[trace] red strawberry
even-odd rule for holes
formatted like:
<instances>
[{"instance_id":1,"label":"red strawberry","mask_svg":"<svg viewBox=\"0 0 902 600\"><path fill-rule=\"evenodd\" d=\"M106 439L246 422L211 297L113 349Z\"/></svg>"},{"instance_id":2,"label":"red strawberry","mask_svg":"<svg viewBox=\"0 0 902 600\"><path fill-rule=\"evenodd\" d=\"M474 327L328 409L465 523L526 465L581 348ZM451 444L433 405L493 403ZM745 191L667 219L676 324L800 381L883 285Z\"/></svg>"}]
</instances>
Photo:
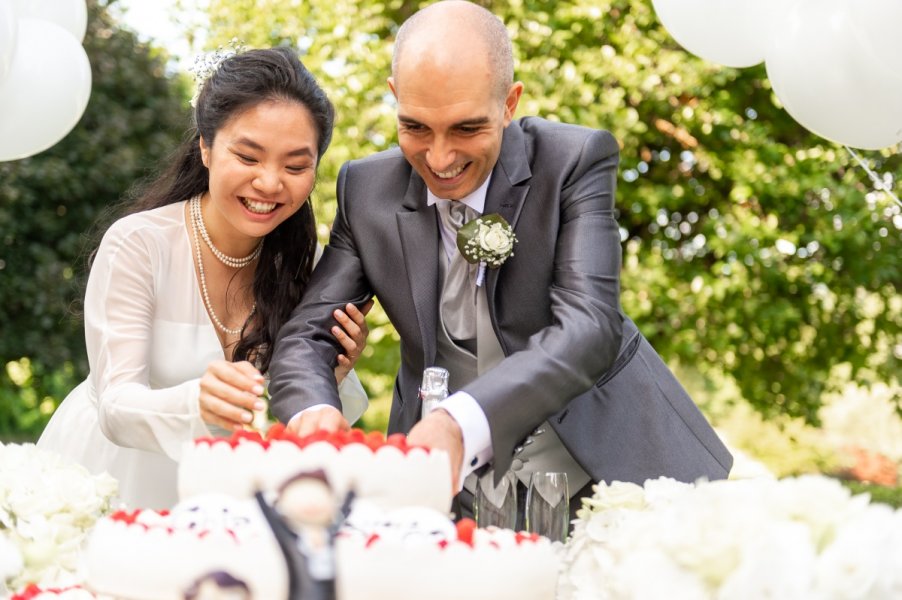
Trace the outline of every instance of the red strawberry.
<instances>
[{"instance_id":1,"label":"red strawberry","mask_svg":"<svg viewBox=\"0 0 902 600\"><path fill-rule=\"evenodd\" d=\"M239 430L232 433L231 440L233 446L244 441L259 443L263 443L263 439L259 432L247 430Z\"/></svg>"},{"instance_id":2,"label":"red strawberry","mask_svg":"<svg viewBox=\"0 0 902 600\"><path fill-rule=\"evenodd\" d=\"M468 518L464 518L456 523L458 540L472 547L473 545L473 535L477 525L473 519Z\"/></svg>"},{"instance_id":3,"label":"red strawberry","mask_svg":"<svg viewBox=\"0 0 902 600\"><path fill-rule=\"evenodd\" d=\"M366 433L365 440L366 445L374 452L380 448L385 445L385 438L383 433L379 431L371 431Z\"/></svg>"},{"instance_id":4,"label":"red strawberry","mask_svg":"<svg viewBox=\"0 0 902 600\"><path fill-rule=\"evenodd\" d=\"M518 545L524 542L529 542L534 543L538 541L541 537L539 534L535 533L517 532L515 536L515 540Z\"/></svg>"},{"instance_id":5,"label":"red strawberry","mask_svg":"<svg viewBox=\"0 0 902 600\"><path fill-rule=\"evenodd\" d=\"M285 425L281 422L277 422L270 427L267 432L266 438L269 440L277 439L281 439L282 435L285 433L286 429Z\"/></svg>"},{"instance_id":6,"label":"red strawberry","mask_svg":"<svg viewBox=\"0 0 902 600\"><path fill-rule=\"evenodd\" d=\"M387 445L393 446L397 448L406 454L409 449L407 442L407 438L405 434L400 433L396 433L388 436L386 440Z\"/></svg>"},{"instance_id":7,"label":"red strawberry","mask_svg":"<svg viewBox=\"0 0 902 600\"><path fill-rule=\"evenodd\" d=\"M111 514L109 518L114 521L120 521L130 525L130 524L134 524L138 516L141 512L141 509L136 509L132 511L119 510Z\"/></svg>"}]
</instances>

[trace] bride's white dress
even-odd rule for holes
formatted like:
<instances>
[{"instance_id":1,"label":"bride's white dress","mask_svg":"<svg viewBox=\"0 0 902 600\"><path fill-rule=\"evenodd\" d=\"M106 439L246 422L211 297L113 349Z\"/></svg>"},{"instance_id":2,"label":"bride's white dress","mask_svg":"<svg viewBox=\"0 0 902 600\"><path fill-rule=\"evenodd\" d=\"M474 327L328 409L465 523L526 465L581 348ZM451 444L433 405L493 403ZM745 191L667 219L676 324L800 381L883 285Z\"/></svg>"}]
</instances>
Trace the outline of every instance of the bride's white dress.
<instances>
[{"instance_id":1,"label":"bride's white dress","mask_svg":"<svg viewBox=\"0 0 902 600\"><path fill-rule=\"evenodd\" d=\"M117 221L104 235L89 276L84 307L85 333L90 375L65 398L42 434L37 445L72 458L94 472L106 471L119 480L120 499L132 507L163 509L175 505L177 465L185 441L212 434L198 413L199 380L211 361L225 356L201 296L192 256L193 247L185 215L184 201L153 210L134 214ZM346 418L353 423L365 411L368 399L353 370L339 388Z\"/></svg>"}]
</instances>

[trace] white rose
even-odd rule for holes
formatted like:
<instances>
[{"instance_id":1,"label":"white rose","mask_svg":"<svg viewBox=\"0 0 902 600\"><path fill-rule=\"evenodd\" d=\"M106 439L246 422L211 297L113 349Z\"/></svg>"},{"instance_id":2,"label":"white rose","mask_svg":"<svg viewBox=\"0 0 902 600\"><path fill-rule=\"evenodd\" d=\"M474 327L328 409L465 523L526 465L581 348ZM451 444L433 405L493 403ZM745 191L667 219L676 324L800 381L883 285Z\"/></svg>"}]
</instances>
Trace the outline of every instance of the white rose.
<instances>
[{"instance_id":1,"label":"white rose","mask_svg":"<svg viewBox=\"0 0 902 600\"><path fill-rule=\"evenodd\" d=\"M722 600L756 600L762 598L812 598L812 573L816 559L814 546L811 541L808 529L800 523L784 521L759 522L756 533L745 536L739 564L722 583L716 597Z\"/></svg>"},{"instance_id":2,"label":"white rose","mask_svg":"<svg viewBox=\"0 0 902 600\"><path fill-rule=\"evenodd\" d=\"M642 487L634 483L618 481L614 481L609 484L602 483L596 484L596 492L591 499L584 502L595 510L607 510L615 508L619 508L640 510L646 508L645 493Z\"/></svg>"},{"instance_id":3,"label":"white rose","mask_svg":"<svg viewBox=\"0 0 902 600\"><path fill-rule=\"evenodd\" d=\"M666 598L674 600L707 600L711 598L710 591L698 576L682 568L659 550L650 547L635 550L622 559L609 583L613 598Z\"/></svg>"},{"instance_id":4,"label":"white rose","mask_svg":"<svg viewBox=\"0 0 902 600\"><path fill-rule=\"evenodd\" d=\"M0 590L3 590L3 583L7 580L18 574L23 568L23 559L17 546L4 535L0 535Z\"/></svg>"},{"instance_id":5,"label":"white rose","mask_svg":"<svg viewBox=\"0 0 902 600\"><path fill-rule=\"evenodd\" d=\"M500 255L508 254L512 246L512 242L503 225L499 223L495 223L490 226L480 226L478 238L481 249Z\"/></svg>"},{"instance_id":6,"label":"white rose","mask_svg":"<svg viewBox=\"0 0 902 600\"><path fill-rule=\"evenodd\" d=\"M892 592L894 583L884 575L897 573L898 565L894 560L899 554L899 540L894 530L895 512L887 506L876 504L838 526L834 540L822 552L815 572L817 589L827 598L871 598L878 599L899 597Z\"/></svg>"}]
</instances>

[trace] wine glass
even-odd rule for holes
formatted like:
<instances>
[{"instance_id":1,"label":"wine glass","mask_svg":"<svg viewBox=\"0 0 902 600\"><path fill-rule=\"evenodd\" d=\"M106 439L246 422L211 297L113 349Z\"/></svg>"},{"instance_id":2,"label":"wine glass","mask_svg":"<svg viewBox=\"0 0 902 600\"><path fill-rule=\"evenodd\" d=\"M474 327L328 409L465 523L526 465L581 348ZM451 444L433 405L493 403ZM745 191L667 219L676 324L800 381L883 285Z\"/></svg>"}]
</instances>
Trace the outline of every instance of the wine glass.
<instances>
[{"instance_id":1,"label":"wine glass","mask_svg":"<svg viewBox=\"0 0 902 600\"><path fill-rule=\"evenodd\" d=\"M569 495L567 474L560 472L534 472L531 477L526 500L526 528L528 532L535 533L547 537L553 541L565 542L569 532Z\"/></svg>"},{"instance_id":2,"label":"wine glass","mask_svg":"<svg viewBox=\"0 0 902 600\"><path fill-rule=\"evenodd\" d=\"M510 472L506 473L496 487L494 483L494 475L492 471L477 480L474 501L474 516L478 527L496 526L500 528L511 529L515 527L517 512L516 480Z\"/></svg>"}]
</instances>

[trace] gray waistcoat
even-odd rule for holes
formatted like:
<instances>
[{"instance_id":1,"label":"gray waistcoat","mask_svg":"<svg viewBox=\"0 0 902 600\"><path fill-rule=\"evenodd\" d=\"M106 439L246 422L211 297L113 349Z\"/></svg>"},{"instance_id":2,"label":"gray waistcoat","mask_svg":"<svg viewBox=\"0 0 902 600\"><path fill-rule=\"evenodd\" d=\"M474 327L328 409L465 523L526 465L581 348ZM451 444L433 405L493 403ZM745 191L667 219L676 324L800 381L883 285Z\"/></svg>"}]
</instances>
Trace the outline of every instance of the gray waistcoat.
<instances>
[{"instance_id":1,"label":"gray waistcoat","mask_svg":"<svg viewBox=\"0 0 902 600\"><path fill-rule=\"evenodd\" d=\"M493 330L486 300L485 287L480 287L476 293L477 336L476 340L455 341L450 338L445 327L440 309L437 328L437 345L436 364L449 370L449 390L452 394L483 373L497 365L504 357L503 351ZM547 422L543 423L516 448L512 468L513 473L524 485L528 485L532 472L565 472L568 476L569 491L572 496L590 481L590 477L579 465L566 449L553 429ZM439 272L443 284L447 268L447 262L444 251L440 247L439 258ZM472 474L466 478L464 486L474 492L477 478Z\"/></svg>"}]
</instances>

